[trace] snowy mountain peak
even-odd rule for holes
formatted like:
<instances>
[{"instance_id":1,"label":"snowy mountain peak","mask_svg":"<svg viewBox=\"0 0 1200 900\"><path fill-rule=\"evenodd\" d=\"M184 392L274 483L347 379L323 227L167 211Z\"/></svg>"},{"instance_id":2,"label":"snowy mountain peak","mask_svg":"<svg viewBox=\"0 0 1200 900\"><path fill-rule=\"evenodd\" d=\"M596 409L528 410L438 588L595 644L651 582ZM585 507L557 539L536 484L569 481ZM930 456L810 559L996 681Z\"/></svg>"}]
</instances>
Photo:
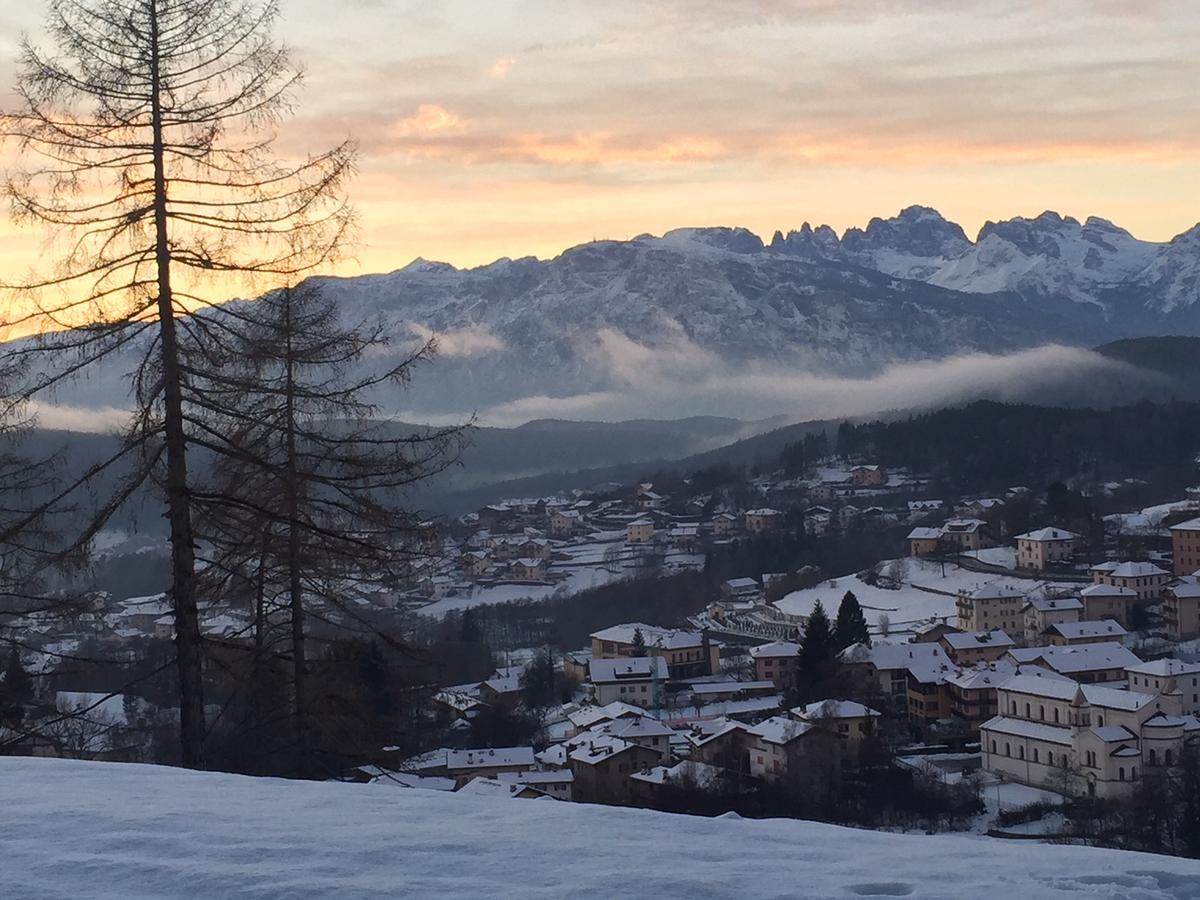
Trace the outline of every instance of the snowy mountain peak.
<instances>
[{"instance_id":1,"label":"snowy mountain peak","mask_svg":"<svg viewBox=\"0 0 1200 900\"><path fill-rule=\"evenodd\" d=\"M764 248L764 244L758 236L746 228L736 227L707 227L703 228L682 228L669 231L662 236L662 243L671 245L694 244L735 253L760 253Z\"/></svg>"},{"instance_id":2,"label":"snowy mountain peak","mask_svg":"<svg viewBox=\"0 0 1200 900\"><path fill-rule=\"evenodd\" d=\"M418 257L397 271L407 274L443 274L456 273L460 271L454 266L445 262L427 260L422 257Z\"/></svg>"}]
</instances>

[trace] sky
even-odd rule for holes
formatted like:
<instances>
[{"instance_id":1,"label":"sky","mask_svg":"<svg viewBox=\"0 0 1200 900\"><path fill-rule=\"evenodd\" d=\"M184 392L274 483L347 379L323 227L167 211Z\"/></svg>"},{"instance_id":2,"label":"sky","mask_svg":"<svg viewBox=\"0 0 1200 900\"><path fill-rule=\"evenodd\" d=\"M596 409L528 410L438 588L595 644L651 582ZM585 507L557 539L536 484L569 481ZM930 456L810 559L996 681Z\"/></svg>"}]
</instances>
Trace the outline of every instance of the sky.
<instances>
[{"instance_id":1,"label":"sky","mask_svg":"<svg viewBox=\"0 0 1200 900\"><path fill-rule=\"evenodd\" d=\"M1166 240L1200 220L1200 91L1200 5L1191 0L858 0L439 0L435 2L282 0L281 34L308 70L295 114L278 135L283 154L315 153L350 135L361 144L360 171L350 190L361 218L351 256L339 265L344 273L393 270L419 256L463 266L528 255L547 257L594 238L624 238L686 226L739 225L763 234L824 222L841 231L915 203L934 206L973 235L985 221L1054 210L1081 218L1103 215L1145 239ZM16 35L38 25L44 5L34 1L0 10L0 100L10 107ZM39 235L19 232L0 222L0 273L29 266L43 247Z\"/></svg>"}]
</instances>

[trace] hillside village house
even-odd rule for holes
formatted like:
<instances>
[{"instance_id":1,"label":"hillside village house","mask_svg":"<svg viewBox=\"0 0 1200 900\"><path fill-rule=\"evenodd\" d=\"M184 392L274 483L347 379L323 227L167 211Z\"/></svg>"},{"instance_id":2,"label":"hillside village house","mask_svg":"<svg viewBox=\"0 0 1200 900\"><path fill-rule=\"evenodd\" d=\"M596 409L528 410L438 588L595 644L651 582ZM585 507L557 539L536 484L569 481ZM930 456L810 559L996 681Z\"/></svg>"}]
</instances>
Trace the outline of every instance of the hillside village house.
<instances>
[{"instance_id":1,"label":"hillside village house","mask_svg":"<svg viewBox=\"0 0 1200 900\"><path fill-rule=\"evenodd\" d=\"M1083 601L1076 597L1040 597L1028 599L1023 611L1024 627L1024 640L1026 645L1033 646L1047 642L1043 636L1050 626L1081 621L1084 606Z\"/></svg>"},{"instance_id":2,"label":"hillside village house","mask_svg":"<svg viewBox=\"0 0 1200 900\"><path fill-rule=\"evenodd\" d=\"M640 630L644 643L644 654L662 656L666 660L671 678L689 678L720 673L719 657L721 644L711 640L703 633L664 629L640 623L628 623L609 627L591 635L593 659L610 659L634 657L639 651L634 642L634 635Z\"/></svg>"},{"instance_id":3,"label":"hillside village house","mask_svg":"<svg viewBox=\"0 0 1200 900\"><path fill-rule=\"evenodd\" d=\"M1200 517L1170 527L1172 538L1174 575L1179 576L1191 575L1200 571Z\"/></svg>"},{"instance_id":4,"label":"hillside village house","mask_svg":"<svg viewBox=\"0 0 1200 900\"><path fill-rule=\"evenodd\" d=\"M653 540L655 533L655 527L652 520L644 518L639 518L629 523L626 527L625 539L627 543L645 543Z\"/></svg>"},{"instance_id":5,"label":"hillside village house","mask_svg":"<svg viewBox=\"0 0 1200 900\"><path fill-rule=\"evenodd\" d=\"M755 678L760 681L770 681L781 691L791 690L797 686L800 646L794 642L778 641L750 648L749 654L755 665Z\"/></svg>"},{"instance_id":6,"label":"hillside village house","mask_svg":"<svg viewBox=\"0 0 1200 900\"><path fill-rule=\"evenodd\" d=\"M1142 601L1157 600L1171 577L1169 573L1148 562L1107 562L1091 567L1094 583L1127 588L1133 590Z\"/></svg>"},{"instance_id":7,"label":"hillside village house","mask_svg":"<svg viewBox=\"0 0 1200 900\"><path fill-rule=\"evenodd\" d=\"M1017 536L1017 564L1019 568L1041 572L1049 567L1069 564L1073 561L1076 547L1080 539L1077 535L1055 527L1047 527Z\"/></svg>"},{"instance_id":8,"label":"hillside village house","mask_svg":"<svg viewBox=\"0 0 1200 900\"><path fill-rule=\"evenodd\" d=\"M560 800L569 801L573 799L574 774L566 768L531 771L516 773L501 773L496 777L500 784L533 788L537 790L539 796L549 796Z\"/></svg>"},{"instance_id":9,"label":"hillside village house","mask_svg":"<svg viewBox=\"0 0 1200 900\"><path fill-rule=\"evenodd\" d=\"M876 721L881 718L881 713L861 703L854 701L829 699L815 702L790 710L790 715L802 721L808 722L837 736L838 750L843 759L857 761L864 743L875 733Z\"/></svg>"},{"instance_id":10,"label":"hillside village house","mask_svg":"<svg viewBox=\"0 0 1200 900\"><path fill-rule=\"evenodd\" d=\"M1137 593L1133 589L1104 584L1093 584L1081 590L1079 595L1084 607L1081 619L1092 621L1111 619L1121 623L1126 626L1131 624L1133 608L1138 602Z\"/></svg>"},{"instance_id":11,"label":"hillside village house","mask_svg":"<svg viewBox=\"0 0 1200 900\"><path fill-rule=\"evenodd\" d=\"M602 733L610 735L630 743L636 744L658 755L660 761L666 761L670 756L670 738L675 734L674 730L650 715L640 717L626 717L602 726Z\"/></svg>"},{"instance_id":12,"label":"hillside village house","mask_svg":"<svg viewBox=\"0 0 1200 900\"><path fill-rule=\"evenodd\" d=\"M589 665L589 679L593 685L594 701L601 706L617 701L645 707L651 707L661 702L662 689L669 677L666 661L660 656L645 656L610 659L592 659Z\"/></svg>"},{"instance_id":13,"label":"hillside village house","mask_svg":"<svg viewBox=\"0 0 1200 900\"><path fill-rule=\"evenodd\" d=\"M460 787L476 777L494 778L503 773L521 773L534 769L536 761L531 747L510 747L468 750L445 750L444 760L440 758L433 764L423 765L421 775L444 775L455 780L456 786Z\"/></svg>"},{"instance_id":14,"label":"hillside village house","mask_svg":"<svg viewBox=\"0 0 1200 900\"><path fill-rule=\"evenodd\" d=\"M784 514L779 510L771 508L760 508L747 511L744 515L745 529L752 534L760 534L775 529L783 522Z\"/></svg>"},{"instance_id":15,"label":"hillside village house","mask_svg":"<svg viewBox=\"0 0 1200 900\"><path fill-rule=\"evenodd\" d=\"M850 469L850 481L857 486L876 486L885 484L887 480L886 470L878 465L856 465Z\"/></svg>"},{"instance_id":16,"label":"hillside village house","mask_svg":"<svg viewBox=\"0 0 1200 900\"><path fill-rule=\"evenodd\" d=\"M909 544L909 556L916 558L935 555L939 552L942 533L941 528L920 526L912 529L907 536Z\"/></svg>"},{"instance_id":17,"label":"hillside village house","mask_svg":"<svg viewBox=\"0 0 1200 900\"><path fill-rule=\"evenodd\" d=\"M917 701L923 711L928 691L924 686L937 684L955 668L940 643L925 642L905 644L876 644L870 647L862 644L855 644L843 651L838 658L847 676L858 689L869 695L876 694L887 700L899 713L908 714ZM917 686L915 698L910 692L910 684ZM934 719L942 714L938 709Z\"/></svg>"},{"instance_id":18,"label":"hillside village house","mask_svg":"<svg viewBox=\"0 0 1200 900\"><path fill-rule=\"evenodd\" d=\"M990 545L986 532L986 523L982 520L971 518L950 519L941 527L941 546L951 548L956 552L965 552L978 550Z\"/></svg>"},{"instance_id":19,"label":"hillside village house","mask_svg":"<svg viewBox=\"0 0 1200 900\"><path fill-rule=\"evenodd\" d=\"M941 639L942 645L956 665L964 666L1000 660L1016 642L1002 630L979 632L957 632L944 635Z\"/></svg>"},{"instance_id":20,"label":"hillside village house","mask_svg":"<svg viewBox=\"0 0 1200 900\"><path fill-rule=\"evenodd\" d=\"M1011 635L1023 633L1023 610L1025 598L1025 593L1008 583L992 583L973 590L958 593L956 602L958 627L965 632L985 632L993 630L1002 630Z\"/></svg>"},{"instance_id":21,"label":"hillside village house","mask_svg":"<svg viewBox=\"0 0 1200 900\"><path fill-rule=\"evenodd\" d=\"M511 580L520 581L541 581L545 579L546 573L545 561L539 558L522 558L512 561L509 571Z\"/></svg>"},{"instance_id":22,"label":"hillside village house","mask_svg":"<svg viewBox=\"0 0 1200 900\"><path fill-rule=\"evenodd\" d=\"M491 566L491 555L486 551L467 551L462 554L461 561L464 574L469 577L479 577L485 574Z\"/></svg>"},{"instance_id":23,"label":"hillside village house","mask_svg":"<svg viewBox=\"0 0 1200 900\"><path fill-rule=\"evenodd\" d=\"M581 802L594 802L621 805L632 801L632 783L629 776L636 772L644 771L659 764L661 755L640 745L611 736L588 737L584 742L567 744L567 763L574 777L573 788L574 799Z\"/></svg>"},{"instance_id":24,"label":"hillside village house","mask_svg":"<svg viewBox=\"0 0 1200 900\"><path fill-rule=\"evenodd\" d=\"M689 759L736 772L747 772L749 765L749 748L752 741L750 726L732 719L722 717L694 723L684 735L689 748Z\"/></svg>"},{"instance_id":25,"label":"hillside village house","mask_svg":"<svg viewBox=\"0 0 1200 900\"><path fill-rule=\"evenodd\" d=\"M724 512L716 515L712 521L712 532L714 537L727 537L736 534L738 518L730 513Z\"/></svg>"},{"instance_id":26,"label":"hillside village house","mask_svg":"<svg viewBox=\"0 0 1200 900\"><path fill-rule=\"evenodd\" d=\"M1018 675L998 688L999 714L981 725L981 743L985 768L1018 782L1077 795L1105 797L1125 795L1150 767L1171 766L1181 758L1185 742L1200 736L1200 722L1182 716L1178 695L1165 696L1086 685L1032 675Z\"/></svg>"},{"instance_id":27,"label":"hillside village house","mask_svg":"<svg viewBox=\"0 0 1200 900\"><path fill-rule=\"evenodd\" d=\"M1128 635L1126 629L1113 619L1055 624L1047 630L1046 635L1049 639L1048 644L1055 646L1071 646L1121 640Z\"/></svg>"},{"instance_id":28,"label":"hillside village house","mask_svg":"<svg viewBox=\"0 0 1200 900\"><path fill-rule=\"evenodd\" d=\"M1162 606L1163 617L1168 633L1172 640L1178 641L1189 640L1200 637L1200 576L1185 576L1166 590Z\"/></svg>"},{"instance_id":29,"label":"hillside village house","mask_svg":"<svg viewBox=\"0 0 1200 900\"><path fill-rule=\"evenodd\" d=\"M1019 665L1037 665L1084 684L1124 681L1126 667L1141 663L1141 659L1118 642L1102 642L1075 646L1054 646L1030 648L1012 648L1006 657Z\"/></svg>"},{"instance_id":30,"label":"hillside village house","mask_svg":"<svg viewBox=\"0 0 1200 900\"><path fill-rule=\"evenodd\" d=\"M568 537L572 535L581 527L583 521L581 513L574 509L554 509L549 514L547 522L547 532L554 537Z\"/></svg>"},{"instance_id":31,"label":"hillside village house","mask_svg":"<svg viewBox=\"0 0 1200 900\"><path fill-rule=\"evenodd\" d=\"M1145 693L1164 694L1179 693L1184 715L1200 716L1200 662L1186 662L1178 659L1166 658L1127 667L1129 689Z\"/></svg>"},{"instance_id":32,"label":"hillside village house","mask_svg":"<svg viewBox=\"0 0 1200 900\"><path fill-rule=\"evenodd\" d=\"M805 739L814 729L813 724L784 716L774 716L747 729L750 736L750 772L752 776L772 780L777 780L786 777L788 772L804 771L808 747ZM826 734L826 747L833 743Z\"/></svg>"},{"instance_id":33,"label":"hillside village house","mask_svg":"<svg viewBox=\"0 0 1200 900\"><path fill-rule=\"evenodd\" d=\"M945 679L945 705L942 710L952 718L959 719L970 733L976 733L982 723L997 714L997 687L1018 672L1017 666L1006 659L961 669L948 675Z\"/></svg>"}]
</instances>

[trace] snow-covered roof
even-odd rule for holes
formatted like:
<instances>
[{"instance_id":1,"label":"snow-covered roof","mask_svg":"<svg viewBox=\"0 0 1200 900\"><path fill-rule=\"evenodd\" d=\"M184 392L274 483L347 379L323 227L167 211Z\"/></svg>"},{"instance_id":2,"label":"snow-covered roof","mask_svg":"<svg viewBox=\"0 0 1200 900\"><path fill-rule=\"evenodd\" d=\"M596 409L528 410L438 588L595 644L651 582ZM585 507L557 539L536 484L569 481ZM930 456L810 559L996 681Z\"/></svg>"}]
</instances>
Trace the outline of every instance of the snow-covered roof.
<instances>
[{"instance_id":1,"label":"snow-covered roof","mask_svg":"<svg viewBox=\"0 0 1200 900\"><path fill-rule=\"evenodd\" d=\"M534 752L531 747L518 747L451 750L446 753L446 767L450 770L456 770L502 766L533 766L535 762Z\"/></svg>"},{"instance_id":2,"label":"snow-covered roof","mask_svg":"<svg viewBox=\"0 0 1200 900\"><path fill-rule=\"evenodd\" d=\"M996 581L986 584L964 594L967 598L976 600L1018 598L1025 597L1027 592L1009 583Z\"/></svg>"},{"instance_id":3,"label":"snow-covered roof","mask_svg":"<svg viewBox=\"0 0 1200 900\"><path fill-rule=\"evenodd\" d=\"M719 718L697 722L684 735L687 741L694 746L701 746L710 741L736 730L747 730L748 726L741 722L731 719L721 717Z\"/></svg>"},{"instance_id":4,"label":"snow-covered roof","mask_svg":"<svg viewBox=\"0 0 1200 900\"><path fill-rule=\"evenodd\" d=\"M902 644L878 643L870 647L860 644L851 645L838 657L845 663L869 662L879 670L904 669L920 682L927 683L952 674L954 668L944 649L936 641Z\"/></svg>"},{"instance_id":5,"label":"snow-covered roof","mask_svg":"<svg viewBox=\"0 0 1200 900\"><path fill-rule=\"evenodd\" d=\"M796 643L784 641L777 641L749 648L749 654L753 659L768 658L791 657L799 655L800 645Z\"/></svg>"},{"instance_id":6,"label":"snow-covered roof","mask_svg":"<svg viewBox=\"0 0 1200 900\"><path fill-rule=\"evenodd\" d=\"M1084 701L1090 706L1128 711L1137 711L1156 701L1155 695L1097 685L1082 685L1070 680L1045 677L1022 672L998 686L1001 690L1050 699L1074 701L1081 692Z\"/></svg>"},{"instance_id":7,"label":"snow-covered roof","mask_svg":"<svg viewBox=\"0 0 1200 900\"><path fill-rule=\"evenodd\" d=\"M915 527L907 536L907 540L940 540L942 536L942 532L941 528L933 527Z\"/></svg>"},{"instance_id":8,"label":"snow-covered roof","mask_svg":"<svg viewBox=\"0 0 1200 900\"><path fill-rule=\"evenodd\" d=\"M498 773L496 779L502 783L511 783L537 785L573 783L574 775L570 769L564 768L555 768L557 769Z\"/></svg>"},{"instance_id":9,"label":"snow-covered roof","mask_svg":"<svg viewBox=\"0 0 1200 900\"><path fill-rule=\"evenodd\" d=\"M631 774L630 778L644 783L660 785L670 783L690 782L702 787L709 787L718 781L722 771L716 767L696 761L685 760L672 766L657 766L646 771Z\"/></svg>"},{"instance_id":10,"label":"snow-covered roof","mask_svg":"<svg viewBox=\"0 0 1200 900\"><path fill-rule=\"evenodd\" d=\"M1030 597L1027 604L1040 612L1080 610L1084 608L1082 602L1078 597Z\"/></svg>"},{"instance_id":11,"label":"snow-covered roof","mask_svg":"<svg viewBox=\"0 0 1200 900\"><path fill-rule=\"evenodd\" d=\"M1170 526L1170 530L1175 531L1200 531L1200 518L1196 518Z\"/></svg>"},{"instance_id":12,"label":"snow-covered roof","mask_svg":"<svg viewBox=\"0 0 1200 900\"><path fill-rule=\"evenodd\" d=\"M633 644L635 631L641 630L646 646L671 650L701 647L705 639L702 633L660 628L642 623L627 623L612 626L591 634L590 638L616 643Z\"/></svg>"},{"instance_id":13,"label":"snow-covered roof","mask_svg":"<svg viewBox=\"0 0 1200 900\"><path fill-rule=\"evenodd\" d=\"M1057 542L1078 540L1079 536L1070 532L1054 527L1046 527L1041 529L1028 532L1017 536L1018 541L1022 540L1034 542Z\"/></svg>"},{"instance_id":14,"label":"snow-covered roof","mask_svg":"<svg viewBox=\"0 0 1200 900\"><path fill-rule=\"evenodd\" d=\"M1123 562L1113 568L1110 573L1111 577L1120 578L1143 577L1168 577L1169 573L1150 562Z\"/></svg>"},{"instance_id":15,"label":"snow-covered roof","mask_svg":"<svg viewBox=\"0 0 1200 900\"><path fill-rule=\"evenodd\" d=\"M587 740L577 745L571 743L568 755L571 760L589 765L595 765L612 756L630 749L634 744L610 735L589 736Z\"/></svg>"},{"instance_id":16,"label":"snow-covered roof","mask_svg":"<svg viewBox=\"0 0 1200 900\"><path fill-rule=\"evenodd\" d=\"M1122 742L1136 739L1135 735L1123 726L1091 726L1090 731L1105 743Z\"/></svg>"},{"instance_id":17,"label":"snow-covered roof","mask_svg":"<svg viewBox=\"0 0 1200 900\"><path fill-rule=\"evenodd\" d=\"M1068 640L1107 636L1118 639L1127 635L1126 629L1114 620L1109 619L1094 621L1083 621L1053 624L1048 630L1055 632Z\"/></svg>"},{"instance_id":18,"label":"snow-covered roof","mask_svg":"<svg viewBox=\"0 0 1200 900\"><path fill-rule=\"evenodd\" d=\"M618 701L602 706L586 707L568 714L568 720L578 729L587 729L600 722L626 717L640 717L647 716L648 712L644 709Z\"/></svg>"},{"instance_id":19,"label":"snow-covered roof","mask_svg":"<svg viewBox=\"0 0 1200 900\"><path fill-rule=\"evenodd\" d=\"M730 579L724 582L725 586L733 590L752 589L758 589L760 586L758 581L751 577L741 577Z\"/></svg>"},{"instance_id":20,"label":"snow-covered roof","mask_svg":"<svg viewBox=\"0 0 1200 900\"><path fill-rule=\"evenodd\" d=\"M663 656L647 656L612 659L594 659L589 662L589 678L594 683L599 684L658 678L665 681L669 676L667 662Z\"/></svg>"},{"instance_id":21,"label":"snow-covered roof","mask_svg":"<svg viewBox=\"0 0 1200 900\"><path fill-rule=\"evenodd\" d=\"M1044 741L1065 746L1071 746L1071 733L1069 728L1003 716L996 716L980 725L981 730Z\"/></svg>"},{"instance_id":22,"label":"snow-covered roof","mask_svg":"<svg viewBox=\"0 0 1200 900\"><path fill-rule=\"evenodd\" d=\"M791 714L805 720L822 719L867 718L879 717L881 713L856 701L829 699L812 703L790 710Z\"/></svg>"},{"instance_id":23,"label":"snow-covered roof","mask_svg":"<svg viewBox=\"0 0 1200 900\"><path fill-rule=\"evenodd\" d=\"M1129 588L1105 584L1094 584L1080 591L1080 597L1123 597L1128 598L1137 596L1136 590Z\"/></svg>"},{"instance_id":24,"label":"snow-covered roof","mask_svg":"<svg viewBox=\"0 0 1200 900\"><path fill-rule=\"evenodd\" d=\"M981 520L972 518L958 518L949 520L945 522L942 528L943 532L950 533L962 533L967 534L974 533L987 524Z\"/></svg>"},{"instance_id":25,"label":"snow-covered roof","mask_svg":"<svg viewBox=\"0 0 1200 900\"><path fill-rule=\"evenodd\" d=\"M802 736L814 728L813 724L785 716L774 716L746 729L749 733L767 742L781 745L786 744Z\"/></svg>"},{"instance_id":26,"label":"snow-covered roof","mask_svg":"<svg viewBox=\"0 0 1200 900\"><path fill-rule=\"evenodd\" d=\"M943 635L941 639L956 651L960 650L979 649L991 647L999 647L1003 648L1015 645L1015 641L1002 630L994 630L989 632L953 632Z\"/></svg>"},{"instance_id":27,"label":"snow-covered roof","mask_svg":"<svg viewBox=\"0 0 1200 900\"><path fill-rule=\"evenodd\" d=\"M1033 662L1040 659L1056 671L1063 673L1083 672L1117 668L1121 669L1141 662L1140 658L1119 643L1107 641L1081 645L1032 648L1014 648L1008 652L1017 662Z\"/></svg>"},{"instance_id":28,"label":"snow-covered roof","mask_svg":"<svg viewBox=\"0 0 1200 900\"><path fill-rule=\"evenodd\" d=\"M1200 662L1189 662L1172 658L1164 658L1125 667L1127 672L1150 676L1163 677L1173 677L1200 673Z\"/></svg>"},{"instance_id":29,"label":"snow-covered roof","mask_svg":"<svg viewBox=\"0 0 1200 900\"><path fill-rule=\"evenodd\" d=\"M783 515L782 511L772 508L755 508L757 509L747 510L744 515L748 516L763 517L771 517Z\"/></svg>"},{"instance_id":30,"label":"snow-covered roof","mask_svg":"<svg viewBox=\"0 0 1200 900\"><path fill-rule=\"evenodd\" d=\"M1018 667L1013 663L1003 660L998 660L990 663L984 663L962 669L947 677L946 682L964 690L973 690L994 688L1008 680L1018 671Z\"/></svg>"},{"instance_id":31,"label":"snow-covered roof","mask_svg":"<svg viewBox=\"0 0 1200 900\"><path fill-rule=\"evenodd\" d=\"M653 717L647 716L641 717L620 719L598 726L603 732L630 741L639 738L669 736L674 733L672 729Z\"/></svg>"}]
</instances>

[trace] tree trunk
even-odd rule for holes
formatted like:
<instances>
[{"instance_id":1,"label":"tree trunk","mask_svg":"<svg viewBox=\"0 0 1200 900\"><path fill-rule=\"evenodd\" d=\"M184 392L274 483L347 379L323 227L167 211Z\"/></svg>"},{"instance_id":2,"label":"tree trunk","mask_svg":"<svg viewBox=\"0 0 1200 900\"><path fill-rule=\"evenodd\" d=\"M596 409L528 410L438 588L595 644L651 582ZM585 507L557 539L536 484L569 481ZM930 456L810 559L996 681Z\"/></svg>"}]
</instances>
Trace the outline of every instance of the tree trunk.
<instances>
[{"instance_id":1,"label":"tree trunk","mask_svg":"<svg viewBox=\"0 0 1200 900\"><path fill-rule=\"evenodd\" d=\"M285 387L286 403L287 476L286 495L288 522L288 565L293 661L294 718L300 767L307 767L309 760L309 741L307 717L305 630L301 573L299 521L299 477L297 460L295 395L296 389L293 341L292 298L290 288L285 297L286 383Z\"/></svg>"},{"instance_id":2,"label":"tree trunk","mask_svg":"<svg viewBox=\"0 0 1200 900\"><path fill-rule=\"evenodd\" d=\"M185 433L183 423L181 373L170 275L171 255L168 233L164 143L159 58L157 0L150 1L151 55L151 92L159 334L161 351L167 469L165 488L172 552L172 598L175 616L177 666L179 681L181 757L183 766L201 769L205 767L205 734L201 639L196 596L194 542L189 499Z\"/></svg>"}]
</instances>

